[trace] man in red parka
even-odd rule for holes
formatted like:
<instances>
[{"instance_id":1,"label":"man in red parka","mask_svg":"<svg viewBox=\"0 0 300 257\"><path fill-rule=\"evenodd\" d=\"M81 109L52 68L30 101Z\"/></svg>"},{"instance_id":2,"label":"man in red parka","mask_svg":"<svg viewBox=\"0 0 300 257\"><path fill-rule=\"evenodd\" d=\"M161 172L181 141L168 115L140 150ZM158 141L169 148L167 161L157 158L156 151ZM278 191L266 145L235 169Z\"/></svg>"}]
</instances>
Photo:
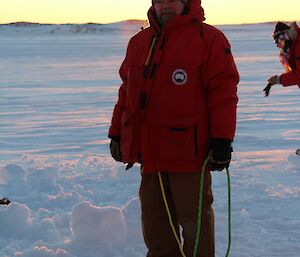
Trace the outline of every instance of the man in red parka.
<instances>
[{"instance_id":1,"label":"man in red parka","mask_svg":"<svg viewBox=\"0 0 300 257\"><path fill-rule=\"evenodd\" d=\"M273 36L274 41L280 51L280 61L285 69L285 73L279 75L275 75L269 78L268 82L269 82L268 86L264 89L266 97L268 96L272 85L281 84L285 87L294 85L298 85L300 88L300 30L295 21L290 26L282 22L278 22L275 27L274 31Z\"/></svg>"},{"instance_id":2,"label":"man in red parka","mask_svg":"<svg viewBox=\"0 0 300 257\"><path fill-rule=\"evenodd\" d=\"M185 256L192 256L196 236L198 200L201 168L209 152L211 157L205 174L202 213L201 236L197 256L206 257L214 257L214 217L211 205L213 201L210 170L222 170L229 165L231 158L231 144L235 134L236 118L238 73L231 52L229 43L224 35L217 29L204 23L204 13L199 0L153 0L148 15L150 26L132 37L128 45L126 56L120 68L120 75L123 82L119 90L119 97L115 106L109 132L111 154L114 159L128 164L127 169L135 163L141 163L141 177L140 195L143 236L148 249L147 257L182 257L183 253L178 246L179 228L182 227L183 249ZM174 228L172 231L162 194L164 189Z\"/></svg>"}]
</instances>

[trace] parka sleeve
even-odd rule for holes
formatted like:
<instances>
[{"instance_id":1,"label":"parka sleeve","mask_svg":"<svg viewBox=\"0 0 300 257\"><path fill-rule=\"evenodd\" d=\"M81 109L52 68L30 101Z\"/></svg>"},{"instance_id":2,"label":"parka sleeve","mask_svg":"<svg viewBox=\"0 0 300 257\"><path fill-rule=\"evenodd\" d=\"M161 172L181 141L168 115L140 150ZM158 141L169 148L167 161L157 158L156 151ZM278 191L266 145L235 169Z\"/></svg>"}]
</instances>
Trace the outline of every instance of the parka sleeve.
<instances>
[{"instance_id":1,"label":"parka sleeve","mask_svg":"<svg viewBox=\"0 0 300 257\"><path fill-rule=\"evenodd\" d=\"M109 129L108 137L111 138L116 136L120 136L121 124L121 119L125 108L127 91L127 56L122 63L122 64L119 70L119 74L122 81L122 83L119 89L118 96L118 100L114 108L112 117L111 121L111 125Z\"/></svg>"},{"instance_id":2,"label":"parka sleeve","mask_svg":"<svg viewBox=\"0 0 300 257\"><path fill-rule=\"evenodd\" d=\"M299 89L300 87L300 41L298 41L296 46L295 49L295 57L296 69L290 72L282 74L280 77L281 84L285 87L287 86L298 85Z\"/></svg>"},{"instance_id":3,"label":"parka sleeve","mask_svg":"<svg viewBox=\"0 0 300 257\"><path fill-rule=\"evenodd\" d=\"M213 31L213 36L211 36L207 45L208 51L207 60L203 75L207 90L207 95L208 111L210 126L210 138L223 138L233 140L236 127L236 112L238 99L237 94L237 85L239 81L239 75L232 56L230 44L224 35L219 31Z\"/></svg>"}]
</instances>

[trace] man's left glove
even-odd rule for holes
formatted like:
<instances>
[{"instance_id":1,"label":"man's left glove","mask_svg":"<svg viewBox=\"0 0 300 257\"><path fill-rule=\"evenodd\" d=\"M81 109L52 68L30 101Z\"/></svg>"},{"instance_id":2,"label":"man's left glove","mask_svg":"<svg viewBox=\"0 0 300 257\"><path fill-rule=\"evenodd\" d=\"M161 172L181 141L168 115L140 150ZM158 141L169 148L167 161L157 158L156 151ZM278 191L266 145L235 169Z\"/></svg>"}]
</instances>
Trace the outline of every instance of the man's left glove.
<instances>
[{"instance_id":1,"label":"man's left glove","mask_svg":"<svg viewBox=\"0 0 300 257\"><path fill-rule=\"evenodd\" d=\"M210 165L210 169L213 171L216 170L221 171L225 168L228 168L231 160L231 156L232 150L231 144L232 140L228 139L218 138L214 138L216 139L211 139L209 143L209 151L211 155Z\"/></svg>"},{"instance_id":2,"label":"man's left glove","mask_svg":"<svg viewBox=\"0 0 300 257\"><path fill-rule=\"evenodd\" d=\"M110 145L110 149L111 155L115 161L122 162L122 154L120 148L120 137L118 136L112 136L111 138Z\"/></svg>"}]
</instances>

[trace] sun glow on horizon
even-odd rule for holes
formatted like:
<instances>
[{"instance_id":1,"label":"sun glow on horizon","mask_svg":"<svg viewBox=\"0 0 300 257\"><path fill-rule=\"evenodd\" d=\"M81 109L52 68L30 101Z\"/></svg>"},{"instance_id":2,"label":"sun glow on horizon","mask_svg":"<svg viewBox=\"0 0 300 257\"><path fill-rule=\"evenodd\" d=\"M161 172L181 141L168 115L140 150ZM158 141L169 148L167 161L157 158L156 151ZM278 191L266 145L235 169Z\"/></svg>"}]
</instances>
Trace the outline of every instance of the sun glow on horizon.
<instances>
[{"instance_id":1,"label":"sun glow on horizon","mask_svg":"<svg viewBox=\"0 0 300 257\"><path fill-rule=\"evenodd\" d=\"M86 23L90 22L99 23L109 23L131 19L147 20L147 11L151 4L151 0L141 1L143 0L110 0L108 1L100 0L14 0L0 0L0 24L20 21L44 23ZM282 1L276 0L225 0L202 0L202 5L205 11L206 22L212 24L234 24L249 23L266 22L282 20L283 21L295 21L299 20L300 0L288 0L289 4L282 5Z\"/></svg>"}]
</instances>

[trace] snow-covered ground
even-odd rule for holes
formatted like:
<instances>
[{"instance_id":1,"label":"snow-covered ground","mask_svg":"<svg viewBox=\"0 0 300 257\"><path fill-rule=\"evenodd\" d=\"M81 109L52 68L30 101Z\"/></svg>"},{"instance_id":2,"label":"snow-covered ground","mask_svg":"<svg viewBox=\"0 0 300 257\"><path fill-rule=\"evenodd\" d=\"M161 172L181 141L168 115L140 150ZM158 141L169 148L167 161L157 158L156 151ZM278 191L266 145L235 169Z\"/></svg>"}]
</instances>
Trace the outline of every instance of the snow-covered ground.
<instances>
[{"instance_id":1,"label":"snow-covered ground","mask_svg":"<svg viewBox=\"0 0 300 257\"><path fill-rule=\"evenodd\" d=\"M10 197L12 204L0 207L0 257L144 257L146 252L141 233L139 203L137 196L140 177L138 167L125 172L123 166L113 161L109 155L107 132L120 81L118 71L128 40L142 26L137 21L107 25L32 25L24 24L0 26L0 197ZM233 52L240 73L238 119L233 159L231 167L232 199L232 257L300 257L300 157L294 154L296 148L300 147L300 91L298 87L283 88L279 86L272 89L270 97L265 99L262 91L269 76L281 73L282 69L278 60L278 52L271 37L274 24L219 26L232 43ZM225 173L214 173L213 178L217 257L225 255L227 243L227 182Z\"/></svg>"}]
</instances>

